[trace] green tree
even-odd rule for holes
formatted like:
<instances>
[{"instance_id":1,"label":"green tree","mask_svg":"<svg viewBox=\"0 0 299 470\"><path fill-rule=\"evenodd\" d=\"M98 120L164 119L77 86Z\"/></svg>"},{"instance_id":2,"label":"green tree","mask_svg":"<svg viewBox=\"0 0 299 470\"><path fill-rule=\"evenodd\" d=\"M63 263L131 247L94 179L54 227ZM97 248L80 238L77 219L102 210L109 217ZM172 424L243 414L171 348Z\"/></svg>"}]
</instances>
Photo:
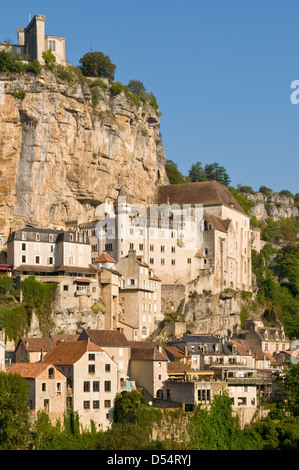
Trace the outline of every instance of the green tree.
<instances>
[{"instance_id":1,"label":"green tree","mask_svg":"<svg viewBox=\"0 0 299 470\"><path fill-rule=\"evenodd\" d=\"M7 374L3 372L0 372L0 449L9 450L22 449L26 448L26 443L28 442L29 430L29 420L28 397L28 387L24 379L19 374Z\"/></svg>"},{"instance_id":2,"label":"green tree","mask_svg":"<svg viewBox=\"0 0 299 470\"><path fill-rule=\"evenodd\" d=\"M230 178L227 172L223 166L221 166L216 162L214 163L205 165L204 172L206 180L214 180L226 186L230 185Z\"/></svg>"},{"instance_id":3,"label":"green tree","mask_svg":"<svg viewBox=\"0 0 299 470\"><path fill-rule=\"evenodd\" d=\"M197 182L206 181L206 176L201 162L197 162L194 164L192 164L191 168L189 171L189 176L192 182Z\"/></svg>"},{"instance_id":4,"label":"green tree","mask_svg":"<svg viewBox=\"0 0 299 470\"><path fill-rule=\"evenodd\" d=\"M124 391L116 395L114 405L114 419L115 423L120 423L121 425L125 425L128 423L137 423L137 412L141 404L146 404L147 402L142 393L137 390L134 390L130 392Z\"/></svg>"},{"instance_id":5,"label":"green tree","mask_svg":"<svg viewBox=\"0 0 299 470\"><path fill-rule=\"evenodd\" d=\"M93 77L107 78L113 82L115 73L116 65L112 63L109 57L102 52L96 51L87 53L79 60L81 71L84 76Z\"/></svg>"},{"instance_id":6,"label":"green tree","mask_svg":"<svg viewBox=\"0 0 299 470\"><path fill-rule=\"evenodd\" d=\"M138 96L143 100L146 100L147 96L147 93L144 85L143 82L142 82L138 80L130 80L127 86L131 92L136 94Z\"/></svg>"},{"instance_id":7,"label":"green tree","mask_svg":"<svg viewBox=\"0 0 299 470\"><path fill-rule=\"evenodd\" d=\"M283 395L285 402L286 407L289 412L295 417L299 417L299 363L293 364L291 368L287 373L283 383Z\"/></svg>"},{"instance_id":8,"label":"green tree","mask_svg":"<svg viewBox=\"0 0 299 470\"><path fill-rule=\"evenodd\" d=\"M185 178L183 174L178 170L177 166L176 162L175 164L172 160L167 160L165 166L166 173L168 177L170 184L181 184L185 182Z\"/></svg>"}]
</instances>

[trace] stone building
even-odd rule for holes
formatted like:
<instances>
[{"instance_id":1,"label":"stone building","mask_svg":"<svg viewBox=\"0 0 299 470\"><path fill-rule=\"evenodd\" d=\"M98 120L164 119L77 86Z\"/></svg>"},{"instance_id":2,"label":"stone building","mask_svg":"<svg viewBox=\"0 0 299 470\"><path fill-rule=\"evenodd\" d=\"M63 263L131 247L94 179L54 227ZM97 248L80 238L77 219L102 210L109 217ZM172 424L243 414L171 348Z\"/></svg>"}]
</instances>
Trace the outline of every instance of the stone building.
<instances>
[{"instance_id":1,"label":"stone building","mask_svg":"<svg viewBox=\"0 0 299 470\"><path fill-rule=\"evenodd\" d=\"M182 285L199 278L201 290L210 290L214 293L218 293L227 288L250 291L252 287L251 270L251 244L254 238L255 247L259 246L258 233L251 234L250 219L226 187L215 181L158 186L152 206L139 208L127 202L123 192L121 196L104 218L79 226L81 230L89 233L94 251L93 258L99 254L99 249L107 251L117 262L131 250L135 250L137 256L141 256L161 280L163 285Z\"/></svg>"},{"instance_id":2,"label":"stone building","mask_svg":"<svg viewBox=\"0 0 299 470\"><path fill-rule=\"evenodd\" d=\"M168 377L167 367L168 361L168 357L163 352L162 346L154 347L150 344L149 345L144 342L132 342L131 345L130 376L133 381L135 381L137 386L142 387L145 395L149 398L165 399L166 394L165 387L165 382Z\"/></svg>"},{"instance_id":3,"label":"stone building","mask_svg":"<svg viewBox=\"0 0 299 470\"><path fill-rule=\"evenodd\" d=\"M7 260L15 276L19 276L21 280L32 275L40 282L57 283L57 289L55 294L54 309L60 311L66 309L84 309L89 308L99 299L99 288L96 270L90 263L90 243L88 237L76 231L68 231L45 229L30 227L25 227L10 233L7 243Z\"/></svg>"},{"instance_id":4,"label":"stone building","mask_svg":"<svg viewBox=\"0 0 299 470\"><path fill-rule=\"evenodd\" d=\"M29 406L31 418L35 418L38 411L43 411L47 413L53 425L55 425L58 418L62 423L66 409L67 383L66 375L51 363L23 363L17 363L8 369L7 373L21 375L26 381L29 386Z\"/></svg>"},{"instance_id":5,"label":"stone building","mask_svg":"<svg viewBox=\"0 0 299 470\"><path fill-rule=\"evenodd\" d=\"M150 336L156 328L158 323L162 320L161 307L161 280L156 276L151 268L144 260L142 256L136 256L136 250L129 250L128 255L120 259L115 268L122 276L120 294L120 314L119 319L122 321L132 325L138 330L138 339L144 339Z\"/></svg>"},{"instance_id":6,"label":"stone building","mask_svg":"<svg viewBox=\"0 0 299 470\"><path fill-rule=\"evenodd\" d=\"M131 352L130 344L125 336L121 331L115 330L105 330L83 329L79 336L78 341L85 341L89 340L104 350L105 350L117 365L116 375L117 391L120 392L131 387L129 373L129 364Z\"/></svg>"},{"instance_id":7,"label":"stone building","mask_svg":"<svg viewBox=\"0 0 299 470\"><path fill-rule=\"evenodd\" d=\"M92 419L97 427L105 430L111 426L113 418L114 405L114 401L117 391L117 364L108 353L91 341L81 341L73 342L62 342L49 352L47 354L44 359L44 363L52 363L67 376L68 393L67 400L67 411L72 409L78 413L80 424L89 429Z\"/></svg>"},{"instance_id":8,"label":"stone building","mask_svg":"<svg viewBox=\"0 0 299 470\"><path fill-rule=\"evenodd\" d=\"M5 46L15 54L28 61L37 60L43 64L44 60L41 54L50 50L56 58L56 62L63 65L66 63L65 56L65 38L45 34L45 26L46 16L37 14L32 19L26 27L17 29L18 44L16 45L5 44Z\"/></svg>"},{"instance_id":9,"label":"stone building","mask_svg":"<svg viewBox=\"0 0 299 470\"><path fill-rule=\"evenodd\" d=\"M283 326L279 321L275 321L275 326L271 327L265 327L260 320L248 320L245 324L245 330L248 330L245 334L245 339L254 345L258 346L261 350L272 355L282 351L288 350L290 345L290 340L286 337Z\"/></svg>"}]
</instances>

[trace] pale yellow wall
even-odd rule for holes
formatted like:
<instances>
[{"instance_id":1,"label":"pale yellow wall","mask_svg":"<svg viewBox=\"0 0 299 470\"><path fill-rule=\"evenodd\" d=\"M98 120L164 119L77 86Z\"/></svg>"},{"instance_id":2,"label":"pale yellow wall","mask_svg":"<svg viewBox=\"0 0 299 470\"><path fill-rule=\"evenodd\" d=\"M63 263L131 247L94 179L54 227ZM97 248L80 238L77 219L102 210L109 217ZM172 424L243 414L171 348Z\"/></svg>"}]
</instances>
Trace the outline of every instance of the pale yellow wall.
<instances>
[{"instance_id":1,"label":"pale yellow wall","mask_svg":"<svg viewBox=\"0 0 299 470\"><path fill-rule=\"evenodd\" d=\"M73 365L73 407L74 411L78 412L80 423L85 427L90 428L90 420L94 421L98 429L101 428L105 430L111 426L111 421L113 417L114 403L115 396L117 392L117 365L109 356L106 352L98 352L88 351ZM100 381L100 392L93 392L93 381ZM90 381L90 392L84 392L84 381ZM111 381L111 391L105 391L105 381ZM95 364L95 373L90 373L88 368L89 364ZM100 405L99 409L93 409L93 401L100 401ZM90 401L90 409L84 409L84 401ZM95 361L89 360L89 354L95 354ZM105 371L105 364L110 364L110 372ZM105 400L110 400L110 406L105 407Z\"/></svg>"}]
</instances>

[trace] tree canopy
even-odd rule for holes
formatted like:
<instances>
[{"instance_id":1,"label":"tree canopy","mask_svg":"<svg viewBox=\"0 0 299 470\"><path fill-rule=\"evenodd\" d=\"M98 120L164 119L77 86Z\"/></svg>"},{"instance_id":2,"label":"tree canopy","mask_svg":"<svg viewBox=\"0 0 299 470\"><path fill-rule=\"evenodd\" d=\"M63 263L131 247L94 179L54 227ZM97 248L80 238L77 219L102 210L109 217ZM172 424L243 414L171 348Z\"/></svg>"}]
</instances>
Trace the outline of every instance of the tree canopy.
<instances>
[{"instance_id":1,"label":"tree canopy","mask_svg":"<svg viewBox=\"0 0 299 470\"><path fill-rule=\"evenodd\" d=\"M84 76L93 77L107 78L113 82L115 73L116 65L111 62L110 57L104 54L103 52L96 51L94 52L90 52L85 54L79 61L81 65L80 68Z\"/></svg>"}]
</instances>

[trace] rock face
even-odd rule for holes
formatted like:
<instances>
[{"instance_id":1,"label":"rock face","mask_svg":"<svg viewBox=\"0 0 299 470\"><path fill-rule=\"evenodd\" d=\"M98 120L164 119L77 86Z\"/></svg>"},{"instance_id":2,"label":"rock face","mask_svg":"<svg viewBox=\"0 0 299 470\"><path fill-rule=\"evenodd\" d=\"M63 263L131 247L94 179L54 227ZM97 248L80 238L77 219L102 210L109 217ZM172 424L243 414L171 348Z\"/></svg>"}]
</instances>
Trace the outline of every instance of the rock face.
<instances>
[{"instance_id":1,"label":"rock face","mask_svg":"<svg viewBox=\"0 0 299 470\"><path fill-rule=\"evenodd\" d=\"M286 196L282 196L277 193L272 193L268 195L260 192L254 194L245 193L244 196L254 204L251 210L251 215L256 216L257 220L265 220L270 217L276 220L283 218L294 217L299 215L298 209L294 203L294 199Z\"/></svg>"},{"instance_id":2,"label":"rock face","mask_svg":"<svg viewBox=\"0 0 299 470\"><path fill-rule=\"evenodd\" d=\"M121 188L125 186L128 202L149 203L157 185L169 183L164 169L165 155L159 135L159 117L157 111L147 103L138 107L123 94L113 95L109 84L105 90L98 88L100 100L93 108L90 90L86 83L75 82L71 84L59 79L50 71L44 69L38 76L0 74L0 83L4 94L0 101L0 231L6 235L10 227L17 228L28 222L50 227L63 229L76 222L80 223L92 219L96 208L100 203L115 201ZM21 97L15 92L25 92Z\"/></svg>"}]
</instances>

